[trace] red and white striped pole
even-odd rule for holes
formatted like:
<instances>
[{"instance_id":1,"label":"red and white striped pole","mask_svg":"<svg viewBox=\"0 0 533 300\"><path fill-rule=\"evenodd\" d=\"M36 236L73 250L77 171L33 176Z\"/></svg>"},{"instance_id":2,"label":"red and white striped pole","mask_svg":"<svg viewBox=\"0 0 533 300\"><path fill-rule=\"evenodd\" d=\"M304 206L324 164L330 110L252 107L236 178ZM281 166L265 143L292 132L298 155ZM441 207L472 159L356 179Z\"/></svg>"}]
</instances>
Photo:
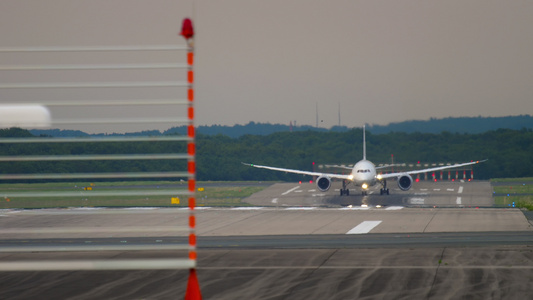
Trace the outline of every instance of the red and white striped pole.
<instances>
[{"instance_id":1,"label":"red and white striped pole","mask_svg":"<svg viewBox=\"0 0 533 300\"><path fill-rule=\"evenodd\" d=\"M188 69L187 73L188 91L187 90L188 100L187 114L188 116L188 136L190 139L187 147L188 151L188 172L189 174L188 187L190 194L188 202L190 214L189 215L189 259L196 262L197 258L197 242L195 230L196 220L194 212L196 204L195 194L196 186L195 139L194 114L194 87L193 89L194 77L193 67L194 61L194 46L192 38L194 37L194 30L192 22L188 17L183 22L181 34L186 40L188 45L187 60ZM196 269L192 268L190 271L185 299L202 299L201 293L196 273Z\"/></svg>"}]
</instances>

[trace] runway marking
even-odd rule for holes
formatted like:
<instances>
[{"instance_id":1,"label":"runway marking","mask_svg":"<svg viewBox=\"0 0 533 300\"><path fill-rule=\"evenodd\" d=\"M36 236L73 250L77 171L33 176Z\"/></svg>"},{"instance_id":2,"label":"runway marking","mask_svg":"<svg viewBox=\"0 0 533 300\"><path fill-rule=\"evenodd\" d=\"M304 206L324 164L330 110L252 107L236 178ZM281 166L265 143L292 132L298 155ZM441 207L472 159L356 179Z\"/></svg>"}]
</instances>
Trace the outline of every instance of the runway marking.
<instances>
[{"instance_id":1,"label":"runway marking","mask_svg":"<svg viewBox=\"0 0 533 300\"><path fill-rule=\"evenodd\" d=\"M349 207L343 207L339 209L341 210L369 210L369 207L353 206L347 206Z\"/></svg>"},{"instance_id":2,"label":"runway marking","mask_svg":"<svg viewBox=\"0 0 533 300\"><path fill-rule=\"evenodd\" d=\"M307 191L309 192L316 192L316 189L311 189L309 190Z\"/></svg>"},{"instance_id":3,"label":"runway marking","mask_svg":"<svg viewBox=\"0 0 533 300\"><path fill-rule=\"evenodd\" d=\"M460 186L458 190L458 192L459 194L463 192L463 186Z\"/></svg>"},{"instance_id":4,"label":"runway marking","mask_svg":"<svg viewBox=\"0 0 533 300\"><path fill-rule=\"evenodd\" d=\"M129 210L156 210L160 208L156 207L126 207L128 208L124 208L122 209ZM96 208L91 208L94 209ZM98 209L97 207L96 209Z\"/></svg>"},{"instance_id":5,"label":"runway marking","mask_svg":"<svg viewBox=\"0 0 533 300\"><path fill-rule=\"evenodd\" d=\"M282 195L286 195L295 190L301 187L299 186L297 186L283 193L282 194Z\"/></svg>"},{"instance_id":6,"label":"runway marking","mask_svg":"<svg viewBox=\"0 0 533 300\"><path fill-rule=\"evenodd\" d=\"M381 220L379 221L364 221L346 233L347 234L365 234L369 232L374 228L379 225L382 221Z\"/></svg>"},{"instance_id":7,"label":"runway marking","mask_svg":"<svg viewBox=\"0 0 533 300\"><path fill-rule=\"evenodd\" d=\"M278 198L274 198L274 200L273 198L271 202L274 203L278 203Z\"/></svg>"},{"instance_id":8,"label":"runway marking","mask_svg":"<svg viewBox=\"0 0 533 300\"><path fill-rule=\"evenodd\" d=\"M231 210L256 210L263 209L263 207L233 207L235 208L231 208Z\"/></svg>"},{"instance_id":9,"label":"runway marking","mask_svg":"<svg viewBox=\"0 0 533 300\"><path fill-rule=\"evenodd\" d=\"M420 189L420 191L427 191L429 189L426 188L424 189Z\"/></svg>"},{"instance_id":10,"label":"runway marking","mask_svg":"<svg viewBox=\"0 0 533 300\"><path fill-rule=\"evenodd\" d=\"M287 207L289 208L285 208L285 210L314 210L318 207Z\"/></svg>"},{"instance_id":11,"label":"runway marking","mask_svg":"<svg viewBox=\"0 0 533 300\"><path fill-rule=\"evenodd\" d=\"M456 204L461 205L462 204L461 199L461 197L457 197L456 202Z\"/></svg>"},{"instance_id":12,"label":"runway marking","mask_svg":"<svg viewBox=\"0 0 533 300\"><path fill-rule=\"evenodd\" d=\"M453 193L454 189L448 188L447 191L452 191Z\"/></svg>"},{"instance_id":13,"label":"runway marking","mask_svg":"<svg viewBox=\"0 0 533 300\"><path fill-rule=\"evenodd\" d=\"M300 193L304 191L301 190L296 190L295 193Z\"/></svg>"},{"instance_id":14,"label":"runway marking","mask_svg":"<svg viewBox=\"0 0 533 300\"><path fill-rule=\"evenodd\" d=\"M433 189L433 191L440 191L442 189Z\"/></svg>"},{"instance_id":15,"label":"runway marking","mask_svg":"<svg viewBox=\"0 0 533 300\"><path fill-rule=\"evenodd\" d=\"M405 208L402 206L391 206L389 207L388 207L384 210L399 210Z\"/></svg>"},{"instance_id":16,"label":"runway marking","mask_svg":"<svg viewBox=\"0 0 533 300\"><path fill-rule=\"evenodd\" d=\"M409 198L409 202L412 204L425 204L425 199L423 198L411 198L410 200Z\"/></svg>"}]
</instances>

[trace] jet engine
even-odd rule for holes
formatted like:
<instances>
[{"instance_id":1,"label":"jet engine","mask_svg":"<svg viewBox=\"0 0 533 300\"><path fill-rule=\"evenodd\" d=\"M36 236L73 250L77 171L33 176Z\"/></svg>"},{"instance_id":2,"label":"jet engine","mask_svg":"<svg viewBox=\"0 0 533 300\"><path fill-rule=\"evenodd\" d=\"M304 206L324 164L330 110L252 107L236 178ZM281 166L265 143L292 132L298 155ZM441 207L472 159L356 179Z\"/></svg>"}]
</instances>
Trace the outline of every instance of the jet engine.
<instances>
[{"instance_id":1,"label":"jet engine","mask_svg":"<svg viewBox=\"0 0 533 300\"><path fill-rule=\"evenodd\" d=\"M316 183L318 188L321 192L325 192L328 191L331 185L331 180L329 177L325 176L321 176L317 178Z\"/></svg>"},{"instance_id":2,"label":"jet engine","mask_svg":"<svg viewBox=\"0 0 533 300\"><path fill-rule=\"evenodd\" d=\"M412 185L413 180L411 176L408 174L404 174L400 176L399 175L397 182L398 186L401 190L406 191L410 189Z\"/></svg>"}]
</instances>

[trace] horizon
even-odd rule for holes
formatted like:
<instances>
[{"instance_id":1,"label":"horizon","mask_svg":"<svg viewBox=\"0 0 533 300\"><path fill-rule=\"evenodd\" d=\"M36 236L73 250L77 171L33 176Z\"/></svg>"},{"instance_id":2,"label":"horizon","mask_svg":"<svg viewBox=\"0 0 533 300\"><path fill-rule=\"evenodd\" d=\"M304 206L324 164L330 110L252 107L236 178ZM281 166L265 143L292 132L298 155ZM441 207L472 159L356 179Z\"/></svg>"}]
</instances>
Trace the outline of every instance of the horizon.
<instances>
[{"instance_id":1,"label":"horizon","mask_svg":"<svg viewBox=\"0 0 533 300\"><path fill-rule=\"evenodd\" d=\"M521 114L523 115L494 117L485 117L481 116L473 117L457 117L431 118L424 120L409 120L398 122L392 122L384 125L376 124L365 124L367 131L372 131L372 129L384 130L383 128L395 126L403 127L411 123L421 123L440 122L450 120L471 120L484 119L488 120L506 118L529 118L533 123L533 116L528 114ZM158 132L160 135L176 129L182 129L186 128L186 124L181 126L175 126L163 130L153 129L149 129L137 131L123 132L99 132L93 133L78 129L58 128L42 128L28 129L28 131L39 132L53 131L66 132L72 131L75 132L81 132L90 135L119 135L138 134L144 132ZM250 121L245 124L224 125L216 124L195 126L198 131L198 127L208 127L206 128L218 127L232 129L236 127L246 127L251 125L262 126L277 126L290 127L290 124L274 123L267 123ZM347 130L363 128L363 125L353 127L342 125L334 125L328 128L321 127L317 127L310 125L296 125L292 124L293 127L311 130L315 129L321 131L330 131L336 128L344 128ZM470 130L472 129L459 132L474 133L470 131L476 132L479 130ZM502 126L497 128L499 129L503 128L508 129L513 129L508 126ZM420 132L433 132L430 130L420 130ZM533 124L531 127L525 127L528 129L533 128Z\"/></svg>"}]
</instances>

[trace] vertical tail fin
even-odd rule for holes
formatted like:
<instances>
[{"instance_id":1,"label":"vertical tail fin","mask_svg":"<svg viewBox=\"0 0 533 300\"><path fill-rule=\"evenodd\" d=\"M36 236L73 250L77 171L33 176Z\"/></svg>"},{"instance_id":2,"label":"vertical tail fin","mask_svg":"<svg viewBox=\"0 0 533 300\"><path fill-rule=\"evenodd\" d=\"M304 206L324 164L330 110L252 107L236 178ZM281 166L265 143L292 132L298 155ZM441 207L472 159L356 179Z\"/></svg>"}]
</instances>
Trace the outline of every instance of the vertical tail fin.
<instances>
[{"instance_id":1,"label":"vertical tail fin","mask_svg":"<svg viewBox=\"0 0 533 300\"><path fill-rule=\"evenodd\" d=\"M366 124L364 124L363 127L363 160L366 160L366 136L365 132Z\"/></svg>"}]
</instances>

